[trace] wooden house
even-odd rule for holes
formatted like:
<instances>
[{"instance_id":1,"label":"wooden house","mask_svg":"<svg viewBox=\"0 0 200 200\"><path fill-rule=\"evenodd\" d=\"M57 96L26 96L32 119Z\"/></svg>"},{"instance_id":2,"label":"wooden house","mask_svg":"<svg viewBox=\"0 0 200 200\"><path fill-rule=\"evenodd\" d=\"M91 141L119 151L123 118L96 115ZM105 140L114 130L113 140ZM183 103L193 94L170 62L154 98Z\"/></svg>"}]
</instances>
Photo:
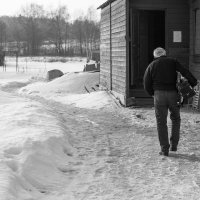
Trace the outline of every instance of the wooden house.
<instances>
[{"instance_id":1,"label":"wooden house","mask_svg":"<svg viewBox=\"0 0 200 200\"><path fill-rule=\"evenodd\" d=\"M137 105L152 104L152 98L147 95L143 88L143 76L146 68L153 59L153 50L157 47L161 47L165 48L169 56L177 58L185 67L189 68L194 75L200 80L200 0L108 0L99 7L101 10L101 33L100 56L101 63L100 74L100 86L109 90L126 106L133 105Z\"/></svg>"}]
</instances>

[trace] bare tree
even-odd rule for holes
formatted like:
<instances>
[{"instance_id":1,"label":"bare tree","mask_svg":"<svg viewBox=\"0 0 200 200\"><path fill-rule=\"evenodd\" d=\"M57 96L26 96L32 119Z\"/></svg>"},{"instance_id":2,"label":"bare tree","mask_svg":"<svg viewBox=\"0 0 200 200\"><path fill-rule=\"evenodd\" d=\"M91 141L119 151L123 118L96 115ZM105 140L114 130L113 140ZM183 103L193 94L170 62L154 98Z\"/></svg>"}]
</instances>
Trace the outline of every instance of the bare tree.
<instances>
[{"instance_id":1,"label":"bare tree","mask_svg":"<svg viewBox=\"0 0 200 200\"><path fill-rule=\"evenodd\" d=\"M4 46L5 48L6 40L6 24L2 21L0 21L0 48L1 50Z\"/></svg>"},{"instance_id":2,"label":"bare tree","mask_svg":"<svg viewBox=\"0 0 200 200\"><path fill-rule=\"evenodd\" d=\"M84 40L83 25L83 19L80 17L74 21L73 24L73 37L74 39L77 43L80 51L80 55L83 56L83 44Z\"/></svg>"},{"instance_id":3,"label":"bare tree","mask_svg":"<svg viewBox=\"0 0 200 200\"><path fill-rule=\"evenodd\" d=\"M96 45L95 44L97 40L98 37L100 37L100 32L99 25L97 21L97 14L95 9L93 8L95 7L89 7L87 13L84 23L84 27L85 41L86 50L87 54L87 58L88 60L92 59L93 50L94 50Z\"/></svg>"},{"instance_id":4,"label":"bare tree","mask_svg":"<svg viewBox=\"0 0 200 200\"><path fill-rule=\"evenodd\" d=\"M18 17L8 17L4 18L0 17L0 21L6 22L7 30L7 41L14 42L17 44L18 48L23 48L25 54L30 55L45 54L68 55L79 55L83 56L87 55L88 59L91 59L94 54L94 50L99 48L100 31L99 30L99 22L97 21L96 12L97 12L94 8L90 7L86 16L80 10L79 17L73 21L69 21L69 14L67 10L66 6L60 6L55 9L45 13L42 6L35 4L30 4L25 8L21 11L21 15ZM4 27L0 28L0 42L3 41L3 33Z\"/></svg>"},{"instance_id":5,"label":"bare tree","mask_svg":"<svg viewBox=\"0 0 200 200\"><path fill-rule=\"evenodd\" d=\"M37 55L41 41L42 41L41 36L41 30L39 26L39 19L41 19L43 17L44 11L42 6L40 5L35 4L31 3L31 4L26 7L27 8L22 8L22 13L19 18L21 23L25 30L27 43L28 47L28 53L32 55Z\"/></svg>"},{"instance_id":6,"label":"bare tree","mask_svg":"<svg viewBox=\"0 0 200 200\"><path fill-rule=\"evenodd\" d=\"M65 52L66 50L66 46L68 34L68 24L69 14L66 6L60 6L56 9L51 11L48 15L50 19L51 22L50 27L51 38L53 39L53 43L55 44L58 55L63 55L64 51L63 46L63 41L65 41Z\"/></svg>"}]
</instances>

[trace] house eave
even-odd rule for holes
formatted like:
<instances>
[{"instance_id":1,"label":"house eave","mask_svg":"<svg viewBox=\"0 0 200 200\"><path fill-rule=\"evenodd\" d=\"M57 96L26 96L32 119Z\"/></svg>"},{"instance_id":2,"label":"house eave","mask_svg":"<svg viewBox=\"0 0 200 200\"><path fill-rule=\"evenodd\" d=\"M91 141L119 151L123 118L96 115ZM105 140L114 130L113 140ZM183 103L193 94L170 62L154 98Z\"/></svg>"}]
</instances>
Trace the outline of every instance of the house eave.
<instances>
[{"instance_id":1,"label":"house eave","mask_svg":"<svg viewBox=\"0 0 200 200\"><path fill-rule=\"evenodd\" d=\"M102 9L109 5L111 3L117 0L109 0L107 1L98 7L97 9Z\"/></svg>"}]
</instances>

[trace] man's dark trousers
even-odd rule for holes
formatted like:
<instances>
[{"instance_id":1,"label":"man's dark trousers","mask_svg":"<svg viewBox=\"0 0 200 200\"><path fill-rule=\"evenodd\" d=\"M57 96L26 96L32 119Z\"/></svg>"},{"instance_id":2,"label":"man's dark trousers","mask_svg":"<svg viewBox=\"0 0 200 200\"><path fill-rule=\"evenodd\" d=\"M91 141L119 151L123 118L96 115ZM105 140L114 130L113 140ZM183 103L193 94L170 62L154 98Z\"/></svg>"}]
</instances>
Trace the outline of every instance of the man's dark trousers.
<instances>
[{"instance_id":1,"label":"man's dark trousers","mask_svg":"<svg viewBox=\"0 0 200 200\"><path fill-rule=\"evenodd\" d=\"M157 124L158 135L160 143L161 149L161 151L165 152L169 150L170 144L171 143L172 146L177 146L179 141L180 133L180 125L181 121L180 116L180 107L177 102L178 102L179 98L178 92L174 90L170 91L160 90L156 90L154 93L154 100L155 112ZM170 139L170 143L169 144L168 133L168 129L167 122L168 110L170 113L170 118L172 122L171 134Z\"/></svg>"}]
</instances>

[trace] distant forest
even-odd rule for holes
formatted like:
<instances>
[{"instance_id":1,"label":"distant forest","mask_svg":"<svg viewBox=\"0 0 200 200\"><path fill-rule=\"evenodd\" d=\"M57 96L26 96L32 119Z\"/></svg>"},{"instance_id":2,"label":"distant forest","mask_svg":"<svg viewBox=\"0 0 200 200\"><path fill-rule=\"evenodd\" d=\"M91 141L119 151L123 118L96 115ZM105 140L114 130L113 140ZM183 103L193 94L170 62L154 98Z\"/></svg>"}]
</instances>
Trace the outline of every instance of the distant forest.
<instances>
[{"instance_id":1,"label":"distant forest","mask_svg":"<svg viewBox=\"0 0 200 200\"><path fill-rule=\"evenodd\" d=\"M100 31L99 22L96 19L96 10L89 7L87 14L76 19L70 22L70 17L68 12L66 6L60 6L56 9L49 11L44 11L42 6L35 4L31 4L23 10L19 16L12 17L4 16L0 17L0 50L4 49L11 50L13 49L18 50L20 55L32 56L45 55L72 56L86 56L91 59L92 54L99 52Z\"/></svg>"}]
</instances>

